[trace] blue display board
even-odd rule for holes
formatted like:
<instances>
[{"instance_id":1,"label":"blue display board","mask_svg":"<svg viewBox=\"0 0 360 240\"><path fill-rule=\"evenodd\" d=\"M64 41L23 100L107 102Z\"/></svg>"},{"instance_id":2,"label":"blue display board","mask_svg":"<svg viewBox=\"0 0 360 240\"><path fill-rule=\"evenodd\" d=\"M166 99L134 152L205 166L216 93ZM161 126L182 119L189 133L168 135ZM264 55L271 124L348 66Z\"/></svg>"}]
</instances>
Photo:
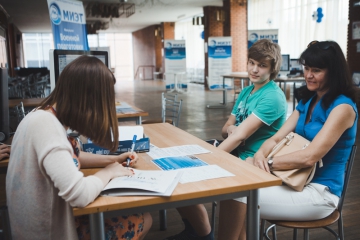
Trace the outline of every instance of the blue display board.
<instances>
[{"instance_id":1,"label":"blue display board","mask_svg":"<svg viewBox=\"0 0 360 240\"><path fill-rule=\"evenodd\" d=\"M84 11L83 4L81 1L57 0L48 0L48 5L50 18L51 22L54 41L54 45L55 49L74 50L89 50L87 38L86 23L86 19Z\"/></svg>"}]
</instances>

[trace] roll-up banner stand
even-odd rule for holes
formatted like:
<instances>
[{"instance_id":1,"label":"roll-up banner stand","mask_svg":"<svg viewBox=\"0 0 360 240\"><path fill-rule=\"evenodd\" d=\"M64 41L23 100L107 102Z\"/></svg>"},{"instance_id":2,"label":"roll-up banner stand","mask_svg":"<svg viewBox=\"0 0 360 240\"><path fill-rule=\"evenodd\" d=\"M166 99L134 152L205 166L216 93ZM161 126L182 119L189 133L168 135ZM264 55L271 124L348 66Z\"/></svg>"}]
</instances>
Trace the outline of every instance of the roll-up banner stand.
<instances>
[{"instance_id":1,"label":"roll-up banner stand","mask_svg":"<svg viewBox=\"0 0 360 240\"><path fill-rule=\"evenodd\" d=\"M210 89L223 88L223 80L222 75L229 74L232 72L232 37L209 37L208 40L208 83ZM232 86L226 85L225 87L230 89Z\"/></svg>"},{"instance_id":2,"label":"roll-up banner stand","mask_svg":"<svg viewBox=\"0 0 360 240\"><path fill-rule=\"evenodd\" d=\"M81 1L59 0L47 0L48 4L50 18L51 22L55 49L72 50L82 50L89 51L87 36L86 25L86 19L84 11L83 3Z\"/></svg>"},{"instance_id":3,"label":"roll-up banner stand","mask_svg":"<svg viewBox=\"0 0 360 240\"><path fill-rule=\"evenodd\" d=\"M172 73L185 73L186 75L186 49L185 40L164 40L164 46L165 64L166 82L167 80L166 87L167 89L175 87L171 84L174 84L175 81L174 76L176 76ZM186 88L185 84L183 84L182 88Z\"/></svg>"},{"instance_id":4,"label":"roll-up banner stand","mask_svg":"<svg viewBox=\"0 0 360 240\"><path fill-rule=\"evenodd\" d=\"M278 43L278 29L270 29L268 30L248 30L248 48L250 48L257 40L264 39L269 39L273 41L274 43Z\"/></svg>"}]
</instances>

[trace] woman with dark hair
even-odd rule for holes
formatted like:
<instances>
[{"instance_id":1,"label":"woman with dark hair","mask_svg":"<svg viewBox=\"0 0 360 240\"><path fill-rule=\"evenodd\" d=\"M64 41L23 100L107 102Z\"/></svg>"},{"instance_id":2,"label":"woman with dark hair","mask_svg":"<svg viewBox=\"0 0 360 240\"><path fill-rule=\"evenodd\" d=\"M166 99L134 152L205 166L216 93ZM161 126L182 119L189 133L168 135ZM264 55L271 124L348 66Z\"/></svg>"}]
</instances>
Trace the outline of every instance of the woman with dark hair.
<instances>
[{"instance_id":1,"label":"woman with dark hair","mask_svg":"<svg viewBox=\"0 0 360 240\"><path fill-rule=\"evenodd\" d=\"M13 139L6 181L7 202L13 239L90 239L89 228L87 217L77 217L74 222L72 207L84 207L93 201L100 193L109 180L116 177L133 175L132 169L123 167L127 158L131 158L131 165L135 164L138 159L137 155L128 153L117 156L94 155L80 151L76 141L66 134L69 129L87 137L97 144L113 151L117 149L118 143L118 127L115 109L115 98L114 85L116 80L108 68L96 57L81 56L66 66L60 76L54 91L42 102L41 106L27 115L19 125ZM105 220L105 228L108 239L143 239L150 228L152 220L150 214L144 213ZM79 171L80 167L105 167L93 175L84 177L83 173Z\"/></svg>"},{"instance_id":2,"label":"woman with dark hair","mask_svg":"<svg viewBox=\"0 0 360 240\"><path fill-rule=\"evenodd\" d=\"M358 114L356 103L356 90L353 85L345 58L338 44L332 41L319 42L314 40L300 56L300 62L304 67L304 75L306 82L306 88L301 93L301 100L293 113L276 134L264 142L253 158L248 158L246 161L268 172L275 170L283 170L311 167L322 158L323 164L322 168L317 167L313 180L300 193L284 185L265 188L259 190L259 202L261 218L272 220L304 221L320 219L325 217L332 213L336 208L343 189L344 181L345 167L355 140L357 128ZM235 201L231 200L223 201L220 209L219 232L219 239L246 239L244 222L246 214L246 199L242 198ZM280 156L267 158L274 146L290 132L294 132L311 141L308 147L302 150Z\"/></svg>"}]
</instances>

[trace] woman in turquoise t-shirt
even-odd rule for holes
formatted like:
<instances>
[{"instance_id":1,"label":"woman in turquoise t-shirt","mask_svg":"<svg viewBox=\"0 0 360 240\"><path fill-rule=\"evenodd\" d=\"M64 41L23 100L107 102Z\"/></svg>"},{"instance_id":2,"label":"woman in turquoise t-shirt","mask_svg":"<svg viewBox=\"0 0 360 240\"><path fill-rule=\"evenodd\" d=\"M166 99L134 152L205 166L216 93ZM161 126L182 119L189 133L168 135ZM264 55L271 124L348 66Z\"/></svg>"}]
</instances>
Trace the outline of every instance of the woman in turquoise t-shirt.
<instances>
[{"instance_id":1,"label":"woman in turquoise t-shirt","mask_svg":"<svg viewBox=\"0 0 360 240\"><path fill-rule=\"evenodd\" d=\"M358 114L356 103L356 90L353 85L345 57L340 47L336 42L328 41L320 42L314 40L300 56L300 62L304 67L304 75L307 87L300 92L301 100L296 109L285 123L275 135L264 142L253 158L246 159L246 161L268 172L272 170L282 170L311 167L321 158L323 162L323 167L317 167L315 175L312 181L304 187L303 191L298 192L285 185L259 189L259 206L261 218L275 220L298 221L307 221L321 219L331 214L337 207L344 183L344 173L346 164L356 137ZM237 201L231 200L220 202L219 239L245 239L245 233L246 199L237 199ZM285 155L267 158L273 147L291 131L295 132L311 141L307 148Z\"/></svg>"}]
</instances>

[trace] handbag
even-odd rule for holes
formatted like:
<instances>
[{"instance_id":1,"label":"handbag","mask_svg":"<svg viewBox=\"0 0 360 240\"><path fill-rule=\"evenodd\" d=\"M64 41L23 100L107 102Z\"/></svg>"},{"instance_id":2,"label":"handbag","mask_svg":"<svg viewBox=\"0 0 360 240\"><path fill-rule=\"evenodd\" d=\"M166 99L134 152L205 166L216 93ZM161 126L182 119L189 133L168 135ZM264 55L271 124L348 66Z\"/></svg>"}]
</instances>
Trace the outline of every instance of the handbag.
<instances>
[{"instance_id":1,"label":"handbag","mask_svg":"<svg viewBox=\"0 0 360 240\"><path fill-rule=\"evenodd\" d=\"M311 167L297 169L285 170L275 170L271 173L282 179L283 183L295 190L299 192L303 190L304 186L308 184L312 180L315 173L316 167L316 163ZM274 147L268 156L268 158L271 157L281 156L287 154L300 150L304 149L311 143L307 139L295 133L291 132L277 144ZM322 167L322 161L320 158L319 163L319 167Z\"/></svg>"}]
</instances>

